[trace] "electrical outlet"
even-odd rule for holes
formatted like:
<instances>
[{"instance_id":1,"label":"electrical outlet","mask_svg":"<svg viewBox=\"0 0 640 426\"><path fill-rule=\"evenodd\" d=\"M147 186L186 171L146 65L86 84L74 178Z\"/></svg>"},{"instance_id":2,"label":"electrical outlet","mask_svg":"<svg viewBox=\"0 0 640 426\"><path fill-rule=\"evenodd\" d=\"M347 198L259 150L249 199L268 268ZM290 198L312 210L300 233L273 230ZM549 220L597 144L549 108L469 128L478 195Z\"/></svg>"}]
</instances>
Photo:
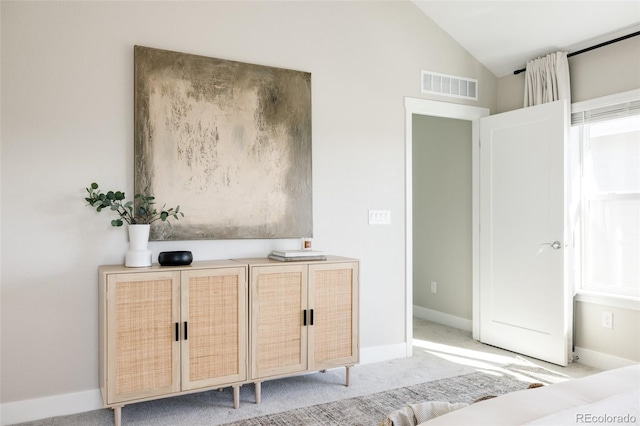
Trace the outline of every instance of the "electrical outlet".
<instances>
[{"instance_id":1,"label":"electrical outlet","mask_svg":"<svg viewBox=\"0 0 640 426\"><path fill-rule=\"evenodd\" d=\"M602 327L610 329L613 329L613 312L603 311L602 314Z\"/></svg>"},{"instance_id":2,"label":"electrical outlet","mask_svg":"<svg viewBox=\"0 0 640 426\"><path fill-rule=\"evenodd\" d=\"M431 292L433 293L437 293L437 286L436 282L432 281L431 284Z\"/></svg>"}]
</instances>

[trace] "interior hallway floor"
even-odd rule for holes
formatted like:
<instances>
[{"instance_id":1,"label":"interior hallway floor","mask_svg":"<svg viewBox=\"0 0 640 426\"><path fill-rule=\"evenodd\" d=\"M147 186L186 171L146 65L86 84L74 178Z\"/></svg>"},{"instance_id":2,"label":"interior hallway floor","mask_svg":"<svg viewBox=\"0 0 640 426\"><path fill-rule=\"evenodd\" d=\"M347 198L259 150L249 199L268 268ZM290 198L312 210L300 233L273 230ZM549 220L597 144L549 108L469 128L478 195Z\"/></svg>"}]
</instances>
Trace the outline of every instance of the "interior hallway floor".
<instances>
[{"instance_id":1,"label":"interior hallway floor","mask_svg":"<svg viewBox=\"0 0 640 426\"><path fill-rule=\"evenodd\" d=\"M548 371L548 375L545 385L570 378L578 378L599 372L601 370L575 362L570 363L565 367L553 364L485 344L473 340L471 333L466 331L446 326L422 319L414 318L413 323L413 346L414 356L423 356L427 354L447 360L454 364L462 365L489 372L493 371L497 374L505 374L505 367L509 365L519 365L529 368L537 367ZM545 377L539 377L543 383Z\"/></svg>"}]
</instances>

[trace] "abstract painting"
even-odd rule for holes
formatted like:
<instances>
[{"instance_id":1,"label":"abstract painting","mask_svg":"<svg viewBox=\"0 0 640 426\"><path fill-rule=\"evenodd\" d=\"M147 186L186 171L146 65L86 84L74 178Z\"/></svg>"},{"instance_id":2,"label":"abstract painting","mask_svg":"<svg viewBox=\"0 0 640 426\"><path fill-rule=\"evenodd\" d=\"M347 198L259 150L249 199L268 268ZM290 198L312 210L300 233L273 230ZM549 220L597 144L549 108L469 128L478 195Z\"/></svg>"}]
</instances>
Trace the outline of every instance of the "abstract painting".
<instances>
[{"instance_id":1,"label":"abstract painting","mask_svg":"<svg viewBox=\"0 0 640 426\"><path fill-rule=\"evenodd\" d=\"M179 205L185 216L178 221L153 223L150 240L243 239L312 237L311 73L244 63L139 46L134 46L134 128L134 193L147 193L156 196L157 207Z\"/></svg>"}]
</instances>

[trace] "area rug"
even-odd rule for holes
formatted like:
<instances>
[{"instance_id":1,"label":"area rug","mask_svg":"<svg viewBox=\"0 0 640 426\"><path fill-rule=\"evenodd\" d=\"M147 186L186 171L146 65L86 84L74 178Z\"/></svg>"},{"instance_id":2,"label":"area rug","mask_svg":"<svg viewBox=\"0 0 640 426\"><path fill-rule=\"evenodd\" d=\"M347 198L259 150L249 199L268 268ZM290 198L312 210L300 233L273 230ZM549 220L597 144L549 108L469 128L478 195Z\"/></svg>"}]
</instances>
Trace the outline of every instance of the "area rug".
<instances>
[{"instance_id":1,"label":"area rug","mask_svg":"<svg viewBox=\"0 0 640 426\"><path fill-rule=\"evenodd\" d=\"M376 426L383 422L389 413L403 407L408 404L426 401L442 401L471 403L481 397L489 395L499 395L528 388L529 383L516 380L511 377L507 377L477 372L455 377L438 380L368 395L341 400L243 420L225 424L227 426L324 426L332 425L349 426Z\"/></svg>"}]
</instances>

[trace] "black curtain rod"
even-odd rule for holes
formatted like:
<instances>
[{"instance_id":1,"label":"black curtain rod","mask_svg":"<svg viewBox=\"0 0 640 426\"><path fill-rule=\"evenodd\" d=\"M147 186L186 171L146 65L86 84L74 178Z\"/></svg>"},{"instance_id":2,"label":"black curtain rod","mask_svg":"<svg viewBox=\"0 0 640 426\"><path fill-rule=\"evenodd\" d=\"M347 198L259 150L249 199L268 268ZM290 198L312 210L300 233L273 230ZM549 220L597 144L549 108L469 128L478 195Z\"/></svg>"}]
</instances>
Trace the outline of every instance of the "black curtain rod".
<instances>
[{"instance_id":1,"label":"black curtain rod","mask_svg":"<svg viewBox=\"0 0 640 426\"><path fill-rule=\"evenodd\" d=\"M592 46L572 53L568 53L567 57L571 57L583 53L605 46L627 39L636 36L640 35L640 31L639 31L621 37ZM526 71L526 68L514 71L514 75L516 75Z\"/></svg>"}]
</instances>

